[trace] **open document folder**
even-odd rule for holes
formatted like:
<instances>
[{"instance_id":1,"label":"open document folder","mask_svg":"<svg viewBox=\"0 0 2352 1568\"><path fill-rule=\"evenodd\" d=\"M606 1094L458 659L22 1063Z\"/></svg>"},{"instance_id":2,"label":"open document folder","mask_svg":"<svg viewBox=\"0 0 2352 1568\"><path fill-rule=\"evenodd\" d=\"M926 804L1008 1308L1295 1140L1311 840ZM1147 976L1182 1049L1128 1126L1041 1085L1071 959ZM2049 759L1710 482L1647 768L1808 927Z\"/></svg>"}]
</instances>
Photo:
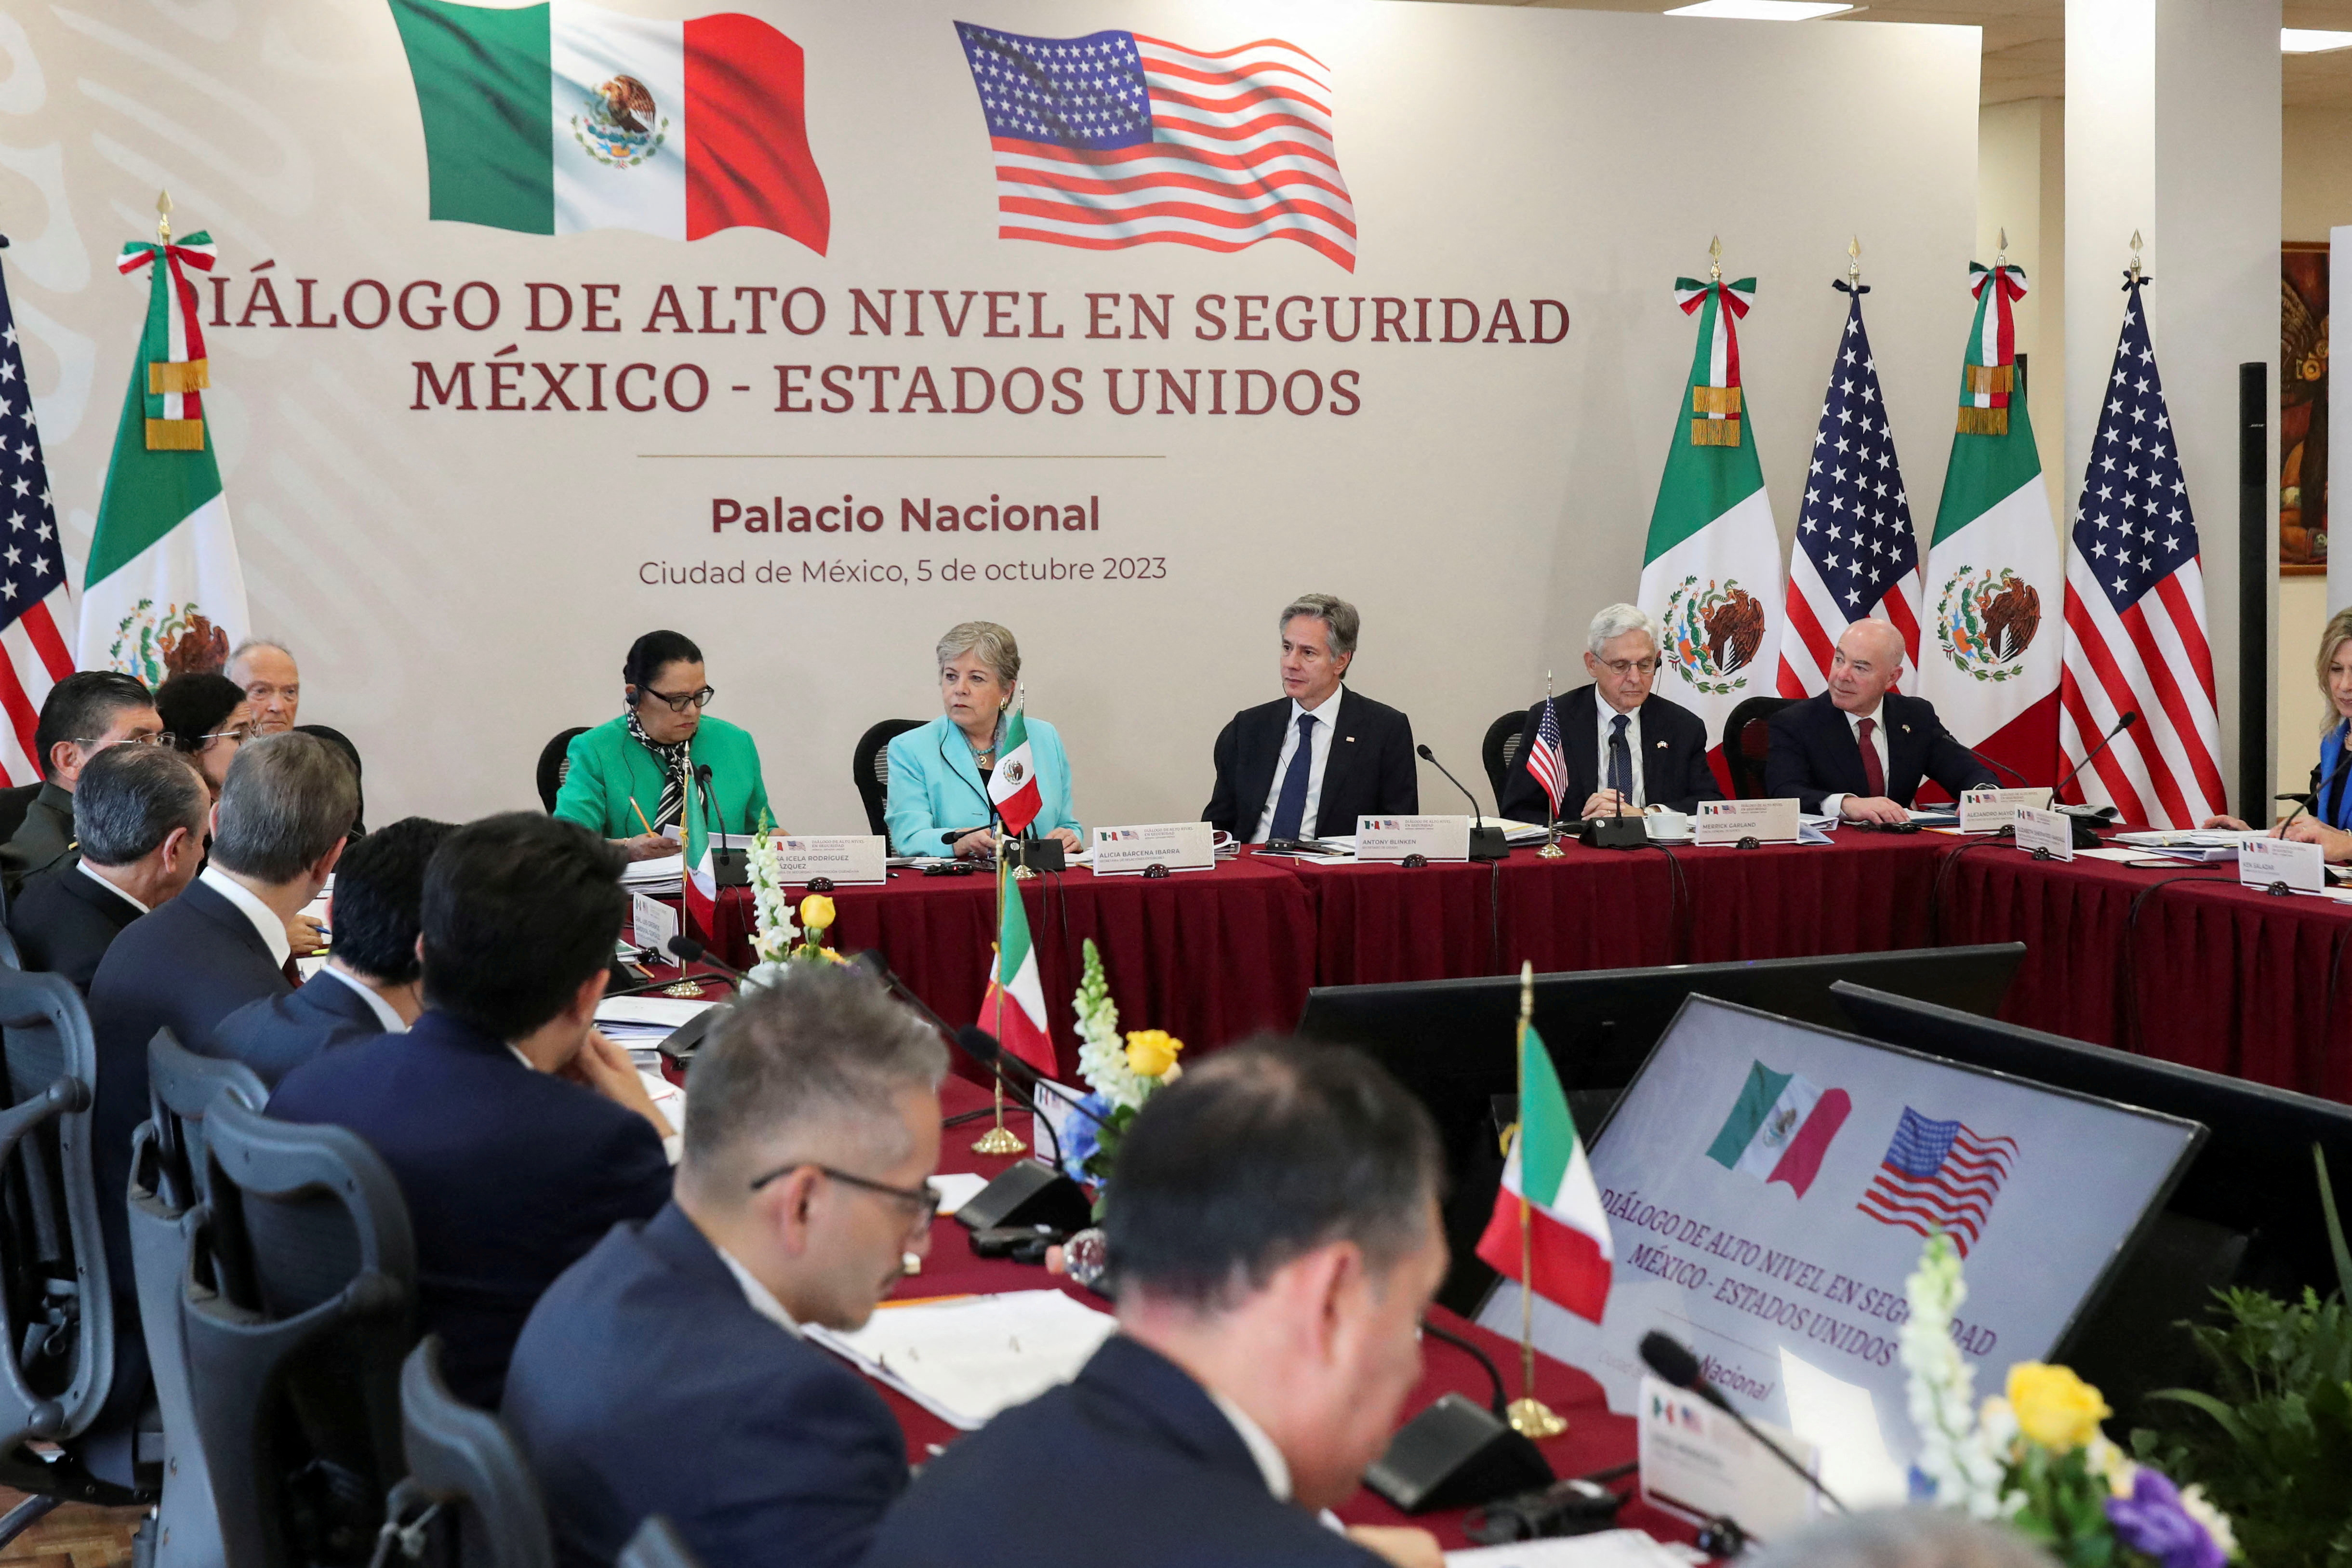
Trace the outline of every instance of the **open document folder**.
<instances>
[{"instance_id":1,"label":"open document folder","mask_svg":"<svg viewBox=\"0 0 2352 1568\"><path fill-rule=\"evenodd\" d=\"M1055 1289L1043 1289L883 1305L864 1328L849 1334L813 1325L804 1330L809 1337L961 1431L976 1430L996 1414L1071 1380L1115 1329L1115 1320Z\"/></svg>"}]
</instances>

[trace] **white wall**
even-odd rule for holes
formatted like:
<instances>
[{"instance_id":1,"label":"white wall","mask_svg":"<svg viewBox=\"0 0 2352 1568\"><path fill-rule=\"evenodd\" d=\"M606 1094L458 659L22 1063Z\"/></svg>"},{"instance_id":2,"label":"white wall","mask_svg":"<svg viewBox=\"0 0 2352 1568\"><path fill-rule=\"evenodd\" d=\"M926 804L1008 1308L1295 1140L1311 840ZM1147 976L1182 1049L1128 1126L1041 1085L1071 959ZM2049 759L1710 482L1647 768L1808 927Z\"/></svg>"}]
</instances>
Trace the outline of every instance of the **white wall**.
<instances>
[{"instance_id":1,"label":"white wall","mask_svg":"<svg viewBox=\"0 0 2352 1568\"><path fill-rule=\"evenodd\" d=\"M2054 516L2064 516L2064 135L2063 99L2034 99L1983 107L1979 116L1977 258L1990 266L2005 228L2010 259L2025 268L2030 291L2014 314L2020 349L2029 353L2029 407Z\"/></svg>"}]
</instances>

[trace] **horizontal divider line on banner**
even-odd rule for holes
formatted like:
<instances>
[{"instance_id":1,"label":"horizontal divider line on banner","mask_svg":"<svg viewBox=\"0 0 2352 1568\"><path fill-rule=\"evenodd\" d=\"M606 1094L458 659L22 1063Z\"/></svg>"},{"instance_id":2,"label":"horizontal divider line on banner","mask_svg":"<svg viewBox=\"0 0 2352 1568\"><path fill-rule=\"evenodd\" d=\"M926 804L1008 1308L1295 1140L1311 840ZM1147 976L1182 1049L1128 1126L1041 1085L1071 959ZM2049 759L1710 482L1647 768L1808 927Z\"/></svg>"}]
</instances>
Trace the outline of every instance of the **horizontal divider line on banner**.
<instances>
[{"instance_id":1,"label":"horizontal divider line on banner","mask_svg":"<svg viewBox=\"0 0 2352 1568\"><path fill-rule=\"evenodd\" d=\"M1090 460L1166 460L1167 454L1033 454L1002 453L975 454L849 453L797 454L786 453L638 453L639 458L723 460L744 459L814 460L985 460L989 461Z\"/></svg>"}]
</instances>

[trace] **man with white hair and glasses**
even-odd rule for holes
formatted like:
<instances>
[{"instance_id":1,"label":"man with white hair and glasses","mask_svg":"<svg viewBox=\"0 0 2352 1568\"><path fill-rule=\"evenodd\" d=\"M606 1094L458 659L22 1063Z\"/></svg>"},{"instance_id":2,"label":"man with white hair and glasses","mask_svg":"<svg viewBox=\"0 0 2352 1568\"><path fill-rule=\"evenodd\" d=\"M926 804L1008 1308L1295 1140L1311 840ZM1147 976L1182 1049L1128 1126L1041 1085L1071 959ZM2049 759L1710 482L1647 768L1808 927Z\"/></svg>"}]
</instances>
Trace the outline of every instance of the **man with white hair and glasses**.
<instances>
[{"instance_id":1,"label":"man with white hair and glasses","mask_svg":"<svg viewBox=\"0 0 2352 1568\"><path fill-rule=\"evenodd\" d=\"M1621 603L1602 608L1591 624L1583 662L1591 681L1559 698L1554 706L1564 770L1558 816L1576 819L1661 808L1691 813L1698 802L1725 798L1707 760L1708 739L1702 718L1653 690L1660 662L1660 633L1655 618L1637 605ZM1552 813L1543 786L1526 764L1540 732L1545 703L1538 701L1528 710L1514 766L1500 795L1499 811L1504 817L1541 824Z\"/></svg>"}]
</instances>

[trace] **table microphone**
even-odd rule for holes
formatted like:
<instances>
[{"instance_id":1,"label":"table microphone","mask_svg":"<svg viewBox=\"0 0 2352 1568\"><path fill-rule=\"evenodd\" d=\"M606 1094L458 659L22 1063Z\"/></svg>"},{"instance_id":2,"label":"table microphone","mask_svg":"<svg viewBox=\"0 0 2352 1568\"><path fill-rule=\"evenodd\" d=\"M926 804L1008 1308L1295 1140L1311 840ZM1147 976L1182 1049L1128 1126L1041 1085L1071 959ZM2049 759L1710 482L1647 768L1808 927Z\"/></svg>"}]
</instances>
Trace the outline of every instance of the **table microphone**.
<instances>
[{"instance_id":1,"label":"table microphone","mask_svg":"<svg viewBox=\"0 0 2352 1568\"><path fill-rule=\"evenodd\" d=\"M878 952L867 949L852 958L852 966L862 970L927 1020L941 1035L978 1064L1014 1079L1016 1100L1021 1101L1050 1129L1053 1123L1045 1120L1030 1095L1021 1092L1020 1084L1042 1088L1105 1131L1111 1131L1108 1122L1057 1083L1039 1073L1028 1063L1004 1050L995 1037L974 1025L954 1029L897 976Z\"/></svg>"},{"instance_id":2,"label":"table microphone","mask_svg":"<svg viewBox=\"0 0 2352 1568\"><path fill-rule=\"evenodd\" d=\"M740 988L747 987L751 979L747 973L711 955L704 944L682 933L676 933L669 938L666 945L667 952L680 962L681 967L698 962L719 971Z\"/></svg>"},{"instance_id":3,"label":"table microphone","mask_svg":"<svg viewBox=\"0 0 2352 1568\"><path fill-rule=\"evenodd\" d=\"M2340 753L2336 763L2308 797L2301 800L2293 813L2273 830L2273 836L2283 837L2286 827L2305 811L2310 809L2324 796L2326 790L2344 771L2347 763L2352 763L2352 745L2347 745Z\"/></svg>"},{"instance_id":4,"label":"table microphone","mask_svg":"<svg viewBox=\"0 0 2352 1568\"><path fill-rule=\"evenodd\" d=\"M1731 1417L1741 1429L1766 1448L1843 1514L1850 1511L1839 1498L1793 1458L1758 1428L1705 1378L1699 1360L1691 1349L1660 1331L1645 1333L1638 1348L1642 1360L1660 1380L1699 1397Z\"/></svg>"},{"instance_id":5,"label":"table microphone","mask_svg":"<svg viewBox=\"0 0 2352 1568\"><path fill-rule=\"evenodd\" d=\"M2139 721L2140 715L2137 710L2126 710L2093 749L2060 780L2053 794L2053 803L2062 795L2063 791L2085 767L2106 749L2116 737Z\"/></svg>"},{"instance_id":6,"label":"table microphone","mask_svg":"<svg viewBox=\"0 0 2352 1568\"><path fill-rule=\"evenodd\" d=\"M2029 780L2018 771L1975 749L1957 741L1957 736L1951 736L1948 729L1942 732L1974 758L2011 778L2021 787L2032 787Z\"/></svg>"},{"instance_id":7,"label":"table microphone","mask_svg":"<svg viewBox=\"0 0 2352 1568\"><path fill-rule=\"evenodd\" d=\"M1436 759L1430 746L1424 743L1416 746L1416 755L1433 765L1469 800L1474 809L1474 826L1469 837L1468 858L1475 860L1496 860L1507 858L1509 851L1504 830L1499 826L1489 826L1484 824L1482 812L1475 796Z\"/></svg>"}]
</instances>

